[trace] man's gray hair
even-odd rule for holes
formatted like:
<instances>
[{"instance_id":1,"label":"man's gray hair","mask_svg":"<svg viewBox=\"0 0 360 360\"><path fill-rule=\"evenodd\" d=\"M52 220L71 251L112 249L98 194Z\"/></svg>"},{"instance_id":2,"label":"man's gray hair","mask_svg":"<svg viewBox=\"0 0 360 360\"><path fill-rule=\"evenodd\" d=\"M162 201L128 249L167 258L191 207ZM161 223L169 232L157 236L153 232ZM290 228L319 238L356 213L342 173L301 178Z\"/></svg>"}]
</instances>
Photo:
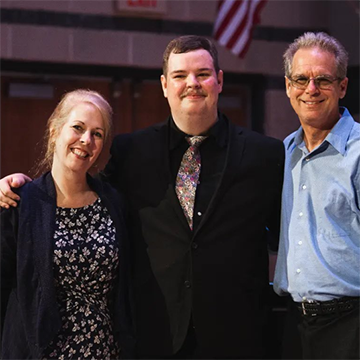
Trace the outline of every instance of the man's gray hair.
<instances>
[{"instance_id":1,"label":"man's gray hair","mask_svg":"<svg viewBox=\"0 0 360 360\"><path fill-rule=\"evenodd\" d=\"M338 40L331 36L323 32L314 33L312 32L306 32L301 36L297 38L294 42L289 45L283 56L285 74L287 77L291 77L292 71L292 64L293 58L296 52L301 48L313 48L315 47L328 52L334 54L336 62L337 68L337 72L336 76L341 79L345 78L347 73L348 58L348 54L344 47Z\"/></svg>"}]
</instances>

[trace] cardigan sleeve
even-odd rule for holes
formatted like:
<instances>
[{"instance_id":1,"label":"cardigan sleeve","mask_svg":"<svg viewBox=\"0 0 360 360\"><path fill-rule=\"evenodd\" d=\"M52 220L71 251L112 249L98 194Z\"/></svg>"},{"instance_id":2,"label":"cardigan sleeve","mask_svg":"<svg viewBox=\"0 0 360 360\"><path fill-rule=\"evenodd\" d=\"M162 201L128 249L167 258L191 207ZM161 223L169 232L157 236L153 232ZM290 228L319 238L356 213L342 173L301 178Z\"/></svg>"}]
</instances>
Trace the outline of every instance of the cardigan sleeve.
<instances>
[{"instance_id":1,"label":"cardigan sleeve","mask_svg":"<svg viewBox=\"0 0 360 360\"><path fill-rule=\"evenodd\" d=\"M16 260L17 246L18 216L18 208L11 208L9 209L1 209L0 218L0 240L1 248L0 246L1 268L0 278L1 284L1 336L9 297L16 280Z\"/></svg>"}]
</instances>

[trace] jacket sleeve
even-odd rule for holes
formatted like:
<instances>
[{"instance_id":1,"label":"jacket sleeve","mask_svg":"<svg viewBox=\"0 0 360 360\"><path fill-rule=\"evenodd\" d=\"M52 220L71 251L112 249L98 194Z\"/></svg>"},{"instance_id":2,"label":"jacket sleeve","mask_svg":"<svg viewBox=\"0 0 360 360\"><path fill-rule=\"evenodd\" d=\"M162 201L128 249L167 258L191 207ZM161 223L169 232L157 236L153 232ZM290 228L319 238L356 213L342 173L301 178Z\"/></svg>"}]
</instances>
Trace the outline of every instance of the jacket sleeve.
<instances>
[{"instance_id":1,"label":"jacket sleeve","mask_svg":"<svg viewBox=\"0 0 360 360\"><path fill-rule=\"evenodd\" d=\"M0 251L1 261L1 271L0 275L1 287L1 336L2 333L9 296L16 280L16 263L17 243L18 219L18 208L12 208L8 209L1 209L0 218L0 239L1 247Z\"/></svg>"},{"instance_id":2,"label":"jacket sleeve","mask_svg":"<svg viewBox=\"0 0 360 360\"><path fill-rule=\"evenodd\" d=\"M281 202L283 179L284 167L285 151L282 142L277 141L273 148L272 155L275 156L274 167L273 185L272 185L274 197L273 202L270 213L267 223L267 228L268 246L270 251L277 252L278 248L280 233Z\"/></svg>"},{"instance_id":3,"label":"jacket sleeve","mask_svg":"<svg viewBox=\"0 0 360 360\"><path fill-rule=\"evenodd\" d=\"M100 179L109 183L120 192L124 192L124 184L123 184L125 177L123 173L124 164L125 164L131 143L131 134L122 134L116 136L113 141L110 150L110 158L104 170L100 174Z\"/></svg>"}]
</instances>

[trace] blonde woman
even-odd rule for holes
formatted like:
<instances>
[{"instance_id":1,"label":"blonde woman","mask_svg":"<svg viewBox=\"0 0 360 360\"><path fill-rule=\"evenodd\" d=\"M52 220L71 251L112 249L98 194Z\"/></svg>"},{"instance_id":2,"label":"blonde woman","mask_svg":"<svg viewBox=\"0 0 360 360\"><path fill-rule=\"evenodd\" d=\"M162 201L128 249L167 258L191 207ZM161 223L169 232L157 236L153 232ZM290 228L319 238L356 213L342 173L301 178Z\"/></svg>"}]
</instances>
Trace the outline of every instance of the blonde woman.
<instances>
[{"instance_id":1,"label":"blonde woman","mask_svg":"<svg viewBox=\"0 0 360 360\"><path fill-rule=\"evenodd\" d=\"M95 163L110 132L112 108L100 94L87 90L76 90L65 95L49 119L47 126L47 152L42 164L50 170L18 190L21 200L17 208L3 209L1 213L1 267L2 359L112 359L132 357L133 335L131 295L129 280L127 235L124 220L123 202L119 194L109 186L89 176L88 171Z\"/></svg>"}]
</instances>

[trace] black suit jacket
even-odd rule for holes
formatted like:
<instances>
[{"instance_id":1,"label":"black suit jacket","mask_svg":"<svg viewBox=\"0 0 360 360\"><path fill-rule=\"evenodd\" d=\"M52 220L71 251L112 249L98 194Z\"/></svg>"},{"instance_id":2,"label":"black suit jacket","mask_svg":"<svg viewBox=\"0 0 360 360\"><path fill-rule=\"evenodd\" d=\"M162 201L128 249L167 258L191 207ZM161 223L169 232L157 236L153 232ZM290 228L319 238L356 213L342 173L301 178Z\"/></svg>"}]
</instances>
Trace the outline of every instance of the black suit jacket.
<instances>
[{"instance_id":1,"label":"black suit jacket","mask_svg":"<svg viewBox=\"0 0 360 360\"><path fill-rule=\"evenodd\" d=\"M266 235L266 227L278 232L279 213L283 171L284 151L282 142L233 125L224 117L228 125L229 138L226 159L221 180L195 233L191 233L175 192L170 167L168 140L169 121L132 134L120 135L114 139L111 150L111 157L104 174L113 185L121 189L129 198L134 246L135 301L137 320L138 356L142 358L168 357L179 350L185 338L192 312L198 346L197 357L220 358L258 358L262 356L262 338L265 327L266 303L266 294L268 287L268 259Z\"/></svg>"},{"instance_id":2,"label":"black suit jacket","mask_svg":"<svg viewBox=\"0 0 360 360\"><path fill-rule=\"evenodd\" d=\"M57 333L61 326L61 319L56 299L53 272L53 236L55 227L56 195L55 187L50 172L25 185L18 190L21 200L17 208L1 209L1 310L2 340L1 359L40 359L42 353ZM108 210L114 222L116 229L116 236L119 243L119 271L113 294L113 310L114 331L121 348L123 357L132 359L134 345L133 310L130 269L128 261L129 248L124 219L124 210L123 201L118 193L107 184L102 184L88 176L88 182L91 187L99 196Z\"/></svg>"}]
</instances>

